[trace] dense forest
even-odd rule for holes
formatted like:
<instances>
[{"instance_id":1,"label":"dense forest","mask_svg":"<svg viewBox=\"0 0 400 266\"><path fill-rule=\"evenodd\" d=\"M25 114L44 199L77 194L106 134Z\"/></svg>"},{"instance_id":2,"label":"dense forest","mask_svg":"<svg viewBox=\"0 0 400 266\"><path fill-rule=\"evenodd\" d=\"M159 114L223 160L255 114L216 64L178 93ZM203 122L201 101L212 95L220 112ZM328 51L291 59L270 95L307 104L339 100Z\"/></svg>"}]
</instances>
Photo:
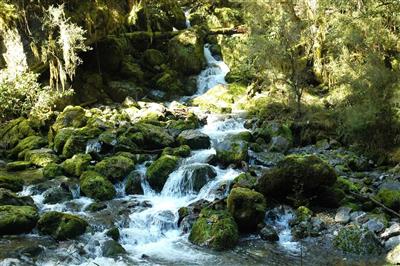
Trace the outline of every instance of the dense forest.
<instances>
[{"instance_id":1,"label":"dense forest","mask_svg":"<svg viewBox=\"0 0 400 266\"><path fill-rule=\"evenodd\" d=\"M400 3L396 0L119 0L0 0L0 265L210 265L373 265L400 264Z\"/></svg>"}]
</instances>

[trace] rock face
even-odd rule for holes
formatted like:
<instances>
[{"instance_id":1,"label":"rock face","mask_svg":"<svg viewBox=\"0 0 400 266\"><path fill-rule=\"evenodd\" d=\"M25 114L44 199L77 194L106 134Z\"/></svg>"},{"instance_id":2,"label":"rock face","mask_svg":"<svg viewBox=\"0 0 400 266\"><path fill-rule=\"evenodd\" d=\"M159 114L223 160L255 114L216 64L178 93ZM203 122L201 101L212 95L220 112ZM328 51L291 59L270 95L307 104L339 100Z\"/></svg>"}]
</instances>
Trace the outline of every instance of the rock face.
<instances>
[{"instance_id":1,"label":"rock face","mask_svg":"<svg viewBox=\"0 0 400 266\"><path fill-rule=\"evenodd\" d=\"M248 146L247 142L243 141L239 141L223 140L225 141L219 143L215 146L216 152L216 158L217 162L222 164L226 166L231 164L240 165L242 161L247 161L248 157Z\"/></svg>"},{"instance_id":2,"label":"rock face","mask_svg":"<svg viewBox=\"0 0 400 266\"><path fill-rule=\"evenodd\" d=\"M63 240L72 239L83 234L86 230L88 223L84 220L77 216L58 212L47 212L42 216L38 222L38 230L43 234L50 235L58 240Z\"/></svg>"},{"instance_id":3,"label":"rock face","mask_svg":"<svg viewBox=\"0 0 400 266\"><path fill-rule=\"evenodd\" d=\"M161 191L169 175L170 174L175 170L178 165L179 158L174 156L166 155L160 157L160 158L153 162L147 170L146 175L148 181L151 187L157 191Z\"/></svg>"},{"instance_id":4,"label":"rock face","mask_svg":"<svg viewBox=\"0 0 400 266\"><path fill-rule=\"evenodd\" d=\"M123 156L115 156L104 159L100 162L96 164L95 169L97 172L103 175L109 179L110 181L114 183L118 181L122 181L133 169L135 165L133 161L133 160Z\"/></svg>"},{"instance_id":5,"label":"rock face","mask_svg":"<svg viewBox=\"0 0 400 266\"><path fill-rule=\"evenodd\" d=\"M228 197L227 202L227 206L229 211L232 215L238 225L240 231L247 232L251 232L256 230L258 224L262 223L265 215L266 206L266 202L262 194L246 188L237 187L232 190Z\"/></svg>"},{"instance_id":6,"label":"rock face","mask_svg":"<svg viewBox=\"0 0 400 266\"><path fill-rule=\"evenodd\" d=\"M335 182L337 178L336 173L333 168L323 161L318 157L314 155L290 155L278 163L276 167L264 173L264 174L258 181L256 189L267 197L277 197L282 198L293 192L295 190L304 195L313 195L317 194L319 188L332 186Z\"/></svg>"},{"instance_id":7,"label":"rock face","mask_svg":"<svg viewBox=\"0 0 400 266\"><path fill-rule=\"evenodd\" d=\"M168 44L168 53L171 64L175 70L186 75L191 75L198 74L202 69L205 64L204 54L203 47L203 37L199 30L189 29L191 30L187 30L170 40Z\"/></svg>"},{"instance_id":8,"label":"rock face","mask_svg":"<svg viewBox=\"0 0 400 266\"><path fill-rule=\"evenodd\" d=\"M205 135L207 134L202 133L198 130L184 130L178 137L178 141L179 141L181 145L187 145L192 149L208 149L211 145L209 136Z\"/></svg>"},{"instance_id":9,"label":"rock face","mask_svg":"<svg viewBox=\"0 0 400 266\"><path fill-rule=\"evenodd\" d=\"M39 216L36 208L31 206L19 206L5 205L0 207L0 235L8 235L26 233L30 232L36 225L39 218Z\"/></svg>"},{"instance_id":10,"label":"rock face","mask_svg":"<svg viewBox=\"0 0 400 266\"><path fill-rule=\"evenodd\" d=\"M92 171L87 171L82 174L80 178L80 187L82 192L87 196L94 199L101 200L110 200L114 197L116 193L115 189L113 185L107 178L96 172Z\"/></svg>"},{"instance_id":11,"label":"rock face","mask_svg":"<svg viewBox=\"0 0 400 266\"><path fill-rule=\"evenodd\" d=\"M198 219L194 224L191 231L189 236L189 240L193 243L200 246L206 246L216 250L224 250L232 248L235 246L239 238L237 225L234 219L228 211L222 210L214 210L206 208L202 210Z\"/></svg>"}]
</instances>

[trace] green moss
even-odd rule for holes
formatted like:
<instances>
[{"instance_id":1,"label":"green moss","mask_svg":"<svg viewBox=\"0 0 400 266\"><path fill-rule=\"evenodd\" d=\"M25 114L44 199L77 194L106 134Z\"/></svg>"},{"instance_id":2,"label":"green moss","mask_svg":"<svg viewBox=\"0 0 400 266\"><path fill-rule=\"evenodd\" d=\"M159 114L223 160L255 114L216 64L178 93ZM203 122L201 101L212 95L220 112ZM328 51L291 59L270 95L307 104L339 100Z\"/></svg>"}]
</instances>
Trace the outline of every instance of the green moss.
<instances>
[{"instance_id":1,"label":"green moss","mask_svg":"<svg viewBox=\"0 0 400 266\"><path fill-rule=\"evenodd\" d=\"M87 119L85 116L85 111L82 107L78 106L67 106L63 111L57 118L55 122L52 127L52 131L53 129L56 133L57 132L62 128L70 127L75 128L80 128L86 125Z\"/></svg>"},{"instance_id":2,"label":"green moss","mask_svg":"<svg viewBox=\"0 0 400 266\"><path fill-rule=\"evenodd\" d=\"M27 169L31 167L32 165L32 163L31 162L21 161L14 161L16 162L11 162L6 165L7 172L8 171L19 171Z\"/></svg>"},{"instance_id":3,"label":"green moss","mask_svg":"<svg viewBox=\"0 0 400 266\"><path fill-rule=\"evenodd\" d=\"M110 200L114 197L116 193L115 189L113 185L107 178L96 172L92 171L87 171L82 174L80 178L80 188L83 193L87 196L94 199L101 200Z\"/></svg>"},{"instance_id":4,"label":"green moss","mask_svg":"<svg viewBox=\"0 0 400 266\"><path fill-rule=\"evenodd\" d=\"M152 69L153 67L160 66L165 63L166 59L163 53L157 50L153 49L148 49L143 53L142 60L144 64Z\"/></svg>"},{"instance_id":5,"label":"green moss","mask_svg":"<svg viewBox=\"0 0 400 266\"><path fill-rule=\"evenodd\" d=\"M76 238L77 236L81 235L85 232L88 225L86 221L79 217L74 215L64 213L56 212L47 212L39 219L38 224L38 230L43 234L50 235L58 240L64 240Z\"/></svg>"},{"instance_id":6,"label":"green moss","mask_svg":"<svg viewBox=\"0 0 400 266\"><path fill-rule=\"evenodd\" d=\"M64 146L67 141L76 131L74 128L64 128L60 130L59 131L55 136L52 145L56 153L62 153L63 149ZM50 132L49 135L51 135Z\"/></svg>"},{"instance_id":7,"label":"green moss","mask_svg":"<svg viewBox=\"0 0 400 266\"><path fill-rule=\"evenodd\" d=\"M83 136L77 135L73 135L66 141L62 151L62 155L66 158L70 158L76 154L85 152L87 141L87 139Z\"/></svg>"},{"instance_id":8,"label":"green moss","mask_svg":"<svg viewBox=\"0 0 400 266\"><path fill-rule=\"evenodd\" d=\"M339 177L338 176L336 185L340 188L344 190L346 192L358 192L361 190L362 186L362 185L353 182L343 177Z\"/></svg>"},{"instance_id":9,"label":"green moss","mask_svg":"<svg viewBox=\"0 0 400 266\"><path fill-rule=\"evenodd\" d=\"M36 208L29 206L17 206L5 205L0 207L0 235L8 235L26 233L30 232L36 225L39 218L39 216Z\"/></svg>"},{"instance_id":10,"label":"green moss","mask_svg":"<svg viewBox=\"0 0 400 266\"><path fill-rule=\"evenodd\" d=\"M89 165L92 158L89 154L77 154L72 157L73 158L68 159L63 162L62 167L67 174L74 176L79 176L83 173L82 172L86 171Z\"/></svg>"},{"instance_id":11,"label":"green moss","mask_svg":"<svg viewBox=\"0 0 400 266\"><path fill-rule=\"evenodd\" d=\"M381 254L382 250L376 238L372 232L364 230L356 226L350 226L352 227L347 227L340 229L338 235L334 239L334 245L343 251L360 255L376 255Z\"/></svg>"},{"instance_id":12,"label":"green moss","mask_svg":"<svg viewBox=\"0 0 400 266\"><path fill-rule=\"evenodd\" d=\"M237 225L231 214L227 211L223 210L218 211L206 208L202 210L198 219L194 224L191 231L189 236L189 240L193 243L197 245L209 247L216 250L224 250L232 248L237 244L239 238Z\"/></svg>"},{"instance_id":13,"label":"green moss","mask_svg":"<svg viewBox=\"0 0 400 266\"><path fill-rule=\"evenodd\" d=\"M63 168L59 165L55 163L48 163L43 169L43 174L44 178L48 179L52 179L58 176L64 175L63 174Z\"/></svg>"},{"instance_id":14,"label":"green moss","mask_svg":"<svg viewBox=\"0 0 400 266\"><path fill-rule=\"evenodd\" d=\"M236 165L240 165L242 161L247 161L248 157L248 145L246 142L242 141L233 141L227 140L217 144L215 148L216 150L216 158L217 162L222 164L225 165L235 164Z\"/></svg>"},{"instance_id":15,"label":"green moss","mask_svg":"<svg viewBox=\"0 0 400 266\"><path fill-rule=\"evenodd\" d=\"M47 141L43 138L39 136L30 136L20 141L17 146L12 149L10 153L12 157L16 158L17 157L20 159L24 158L24 151L29 150L38 149L44 147L47 143Z\"/></svg>"},{"instance_id":16,"label":"green moss","mask_svg":"<svg viewBox=\"0 0 400 266\"><path fill-rule=\"evenodd\" d=\"M114 156L105 159L100 162L96 164L95 169L97 172L103 175L109 179L112 182L122 181L134 168L135 165L133 160L123 156Z\"/></svg>"},{"instance_id":17,"label":"green moss","mask_svg":"<svg viewBox=\"0 0 400 266\"><path fill-rule=\"evenodd\" d=\"M175 148L168 147L163 150L162 155L169 155L181 157L187 157L190 155L191 151L190 147L187 145L182 145L182 146Z\"/></svg>"},{"instance_id":18,"label":"green moss","mask_svg":"<svg viewBox=\"0 0 400 266\"><path fill-rule=\"evenodd\" d=\"M146 172L146 176L148 181L152 188L156 190L157 191L161 191L168 177L176 168L178 166L179 158L175 156L165 155L164 155L152 163L149 167Z\"/></svg>"},{"instance_id":19,"label":"green moss","mask_svg":"<svg viewBox=\"0 0 400 266\"><path fill-rule=\"evenodd\" d=\"M296 209L296 221L300 222L307 221L312 218L313 213L310 209L304 206L301 206Z\"/></svg>"},{"instance_id":20,"label":"green moss","mask_svg":"<svg viewBox=\"0 0 400 266\"><path fill-rule=\"evenodd\" d=\"M263 222L265 214L266 207L266 202L262 194L246 188L235 187L237 188L233 188L228 197L227 202L227 208L234 218L240 230L246 232L252 232L257 230L257 225Z\"/></svg>"},{"instance_id":21,"label":"green moss","mask_svg":"<svg viewBox=\"0 0 400 266\"><path fill-rule=\"evenodd\" d=\"M135 63L134 59L130 56L127 56L122 60L120 74L125 78L133 81L139 84L143 82L144 80L144 73L141 68L139 64Z\"/></svg>"},{"instance_id":22,"label":"green moss","mask_svg":"<svg viewBox=\"0 0 400 266\"><path fill-rule=\"evenodd\" d=\"M396 189L397 190L394 190L386 188L381 188L377 194L376 196L377 200L384 204L386 206L394 210L399 211L400 209L400 191Z\"/></svg>"},{"instance_id":23,"label":"green moss","mask_svg":"<svg viewBox=\"0 0 400 266\"><path fill-rule=\"evenodd\" d=\"M40 150L35 150L27 151L25 154L25 161L28 161L37 166L41 167L45 167L47 164L52 163L57 163L59 160L58 156L54 154L51 150L47 149L38 149Z\"/></svg>"},{"instance_id":24,"label":"green moss","mask_svg":"<svg viewBox=\"0 0 400 266\"><path fill-rule=\"evenodd\" d=\"M248 173L242 173L234 179L233 184L234 187L240 187L252 189L254 188L257 182L257 178Z\"/></svg>"},{"instance_id":25,"label":"green moss","mask_svg":"<svg viewBox=\"0 0 400 266\"><path fill-rule=\"evenodd\" d=\"M32 128L30 124L29 120L28 120L24 118L20 118L13 120L6 124L1 126L0 129L0 147L6 148L7 149L11 149L15 147L19 142L29 136L36 135L37 135L35 131Z\"/></svg>"},{"instance_id":26,"label":"green moss","mask_svg":"<svg viewBox=\"0 0 400 266\"><path fill-rule=\"evenodd\" d=\"M170 146L174 143L174 138L169 134L165 128L158 126L145 123L136 123L134 126L128 129L128 133L141 133L143 137L143 148L148 149L158 149Z\"/></svg>"}]
</instances>

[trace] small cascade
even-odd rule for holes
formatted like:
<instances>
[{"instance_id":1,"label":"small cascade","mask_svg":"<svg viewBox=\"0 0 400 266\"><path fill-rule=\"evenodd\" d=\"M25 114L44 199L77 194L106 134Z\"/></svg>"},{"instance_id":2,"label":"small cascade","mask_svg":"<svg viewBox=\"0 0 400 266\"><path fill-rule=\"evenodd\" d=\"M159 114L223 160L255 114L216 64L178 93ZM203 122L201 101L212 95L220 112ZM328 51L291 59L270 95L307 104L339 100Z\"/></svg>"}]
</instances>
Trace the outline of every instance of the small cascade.
<instances>
[{"instance_id":1,"label":"small cascade","mask_svg":"<svg viewBox=\"0 0 400 266\"><path fill-rule=\"evenodd\" d=\"M100 153L102 146L100 142L96 139L92 140L89 140L86 145L86 149L85 152L86 154L95 153Z\"/></svg>"}]
</instances>

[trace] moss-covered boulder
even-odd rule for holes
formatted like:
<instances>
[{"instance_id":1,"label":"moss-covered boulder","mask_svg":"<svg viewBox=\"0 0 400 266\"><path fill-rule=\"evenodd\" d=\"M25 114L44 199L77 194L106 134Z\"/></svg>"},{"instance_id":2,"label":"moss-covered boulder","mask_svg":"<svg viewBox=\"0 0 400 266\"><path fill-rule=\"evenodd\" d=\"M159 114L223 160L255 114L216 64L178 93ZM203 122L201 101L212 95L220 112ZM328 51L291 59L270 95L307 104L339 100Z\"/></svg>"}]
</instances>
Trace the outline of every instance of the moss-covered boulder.
<instances>
[{"instance_id":1,"label":"moss-covered boulder","mask_svg":"<svg viewBox=\"0 0 400 266\"><path fill-rule=\"evenodd\" d=\"M33 201L32 197L28 196L19 196L11 191L6 189L0 188L0 205L5 205L24 206L30 206L35 207L34 201Z\"/></svg>"},{"instance_id":2,"label":"moss-covered boulder","mask_svg":"<svg viewBox=\"0 0 400 266\"><path fill-rule=\"evenodd\" d=\"M276 197L283 198L292 193L302 194L304 196L311 196L316 195L321 188L333 186L337 179L337 175L335 171L331 166L315 155L289 155L279 162L276 167L265 172L258 182L256 189L267 197Z\"/></svg>"},{"instance_id":3,"label":"moss-covered boulder","mask_svg":"<svg viewBox=\"0 0 400 266\"><path fill-rule=\"evenodd\" d=\"M7 149L11 149L15 147L19 142L29 136L36 135L38 134L35 131L31 126L30 121L22 117L17 119L13 120L4 125L0 126L0 148Z\"/></svg>"},{"instance_id":4,"label":"moss-covered boulder","mask_svg":"<svg viewBox=\"0 0 400 266\"><path fill-rule=\"evenodd\" d=\"M29 136L18 143L16 147L15 147L10 151L11 157L16 158L23 159L25 155L25 151L30 150L38 149L43 147L47 145L47 140L42 137L38 136Z\"/></svg>"},{"instance_id":5,"label":"moss-covered boulder","mask_svg":"<svg viewBox=\"0 0 400 266\"><path fill-rule=\"evenodd\" d=\"M392 189L389 187L382 187L378 192L376 196L377 199L386 206L396 211L400 211L400 190L396 189L397 188Z\"/></svg>"},{"instance_id":6,"label":"moss-covered boulder","mask_svg":"<svg viewBox=\"0 0 400 266\"><path fill-rule=\"evenodd\" d=\"M229 211L232 215L238 225L240 231L247 232L252 232L257 230L257 225L262 223L264 219L267 205L263 195L261 193L245 188L238 187L231 190L227 200L227 206Z\"/></svg>"},{"instance_id":7,"label":"moss-covered boulder","mask_svg":"<svg viewBox=\"0 0 400 266\"><path fill-rule=\"evenodd\" d=\"M102 252L103 256L108 257L115 257L119 255L122 255L126 253L126 251L117 241L113 240L108 240L104 242L102 246Z\"/></svg>"},{"instance_id":8,"label":"moss-covered boulder","mask_svg":"<svg viewBox=\"0 0 400 266\"><path fill-rule=\"evenodd\" d=\"M73 176L79 176L83 173L82 172L86 171L92 159L91 155L87 154L76 154L71 158L66 160L62 163L62 167L66 174Z\"/></svg>"},{"instance_id":9,"label":"moss-covered boulder","mask_svg":"<svg viewBox=\"0 0 400 266\"><path fill-rule=\"evenodd\" d=\"M125 99L125 98L129 96L135 99L139 98L143 96L143 89L134 82L127 80L119 81L121 80L117 81L110 81L108 84L106 91L112 100L116 102L122 103Z\"/></svg>"},{"instance_id":10,"label":"moss-covered boulder","mask_svg":"<svg viewBox=\"0 0 400 266\"><path fill-rule=\"evenodd\" d=\"M143 53L142 60L144 65L151 70L155 67L160 66L165 63L166 59L164 54L158 50L152 49L148 49Z\"/></svg>"},{"instance_id":11,"label":"moss-covered boulder","mask_svg":"<svg viewBox=\"0 0 400 266\"><path fill-rule=\"evenodd\" d=\"M59 176L63 175L63 167L60 165L56 163L48 163L43 169L43 177L47 179L52 179Z\"/></svg>"},{"instance_id":12,"label":"moss-covered boulder","mask_svg":"<svg viewBox=\"0 0 400 266\"><path fill-rule=\"evenodd\" d=\"M184 93L184 85L179 78L179 73L176 71L167 69L160 75L156 81L155 86L157 89L166 93L168 98L173 98L177 96L178 95L183 95Z\"/></svg>"},{"instance_id":13,"label":"moss-covered boulder","mask_svg":"<svg viewBox=\"0 0 400 266\"><path fill-rule=\"evenodd\" d=\"M0 176L0 188L2 188L10 190L14 192L18 192L22 190L24 184L22 179L15 176Z\"/></svg>"},{"instance_id":14,"label":"moss-covered boulder","mask_svg":"<svg viewBox=\"0 0 400 266\"><path fill-rule=\"evenodd\" d=\"M226 166L232 164L236 165L240 165L242 161L247 161L248 157L248 143L244 141L238 141L224 140L216 145L215 147L216 153L216 161L221 164Z\"/></svg>"},{"instance_id":15,"label":"moss-covered boulder","mask_svg":"<svg viewBox=\"0 0 400 266\"><path fill-rule=\"evenodd\" d=\"M233 187L241 187L251 189L255 188L257 181L257 177L254 176L249 173L243 173L239 175L233 180Z\"/></svg>"},{"instance_id":16,"label":"moss-covered boulder","mask_svg":"<svg viewBox=\"0 0 400 266\"><path fill-rule=\"evenodd\" d=\"M87 171L82 174L80 178L80 188L82 193L87 196L94 199L103 201L104 200L110 200L116 195L116 191L113 185L107 178L100 174L96 172L92 171Z\"/></svg>"},{"instance_id":17,"label":"moss-covered boulder","mask_svg":"<svg viewBox=\"0 0 400 266\"><path fill-rule=\"evenodd\" d=\"M168 44L168 53L170 62L174 69L183 74L187 75L198 74L202 69L205 64L204 54L203 47L203 37L202 33L198 30L191 29L185 31L171 39Z\"/></svg>"},{"instance_id":18,"label":"moss-covered boulder","mask_svg":"<svg viewBox=\"0 0 400 266\"><path fill-rule=\"evenodd\" d=\"M189 236L189 241L197 245L202 246L206 246L215 250L224 250L232 248L237 244L239 237L237 224L232 216L228 211L224 210L216 210L205 208L200 213L199 217L193 226Z\"/></svg>"},{"instance_id":19,"label":"moss-covered boulder","mask_svg":"<svg viewBox=\"0 0 400 266\"><path fill-rule=\"evenodd\" d=\"M126 180L125 189L125 193L129 195L138 195L143 194L143 189L141 185L142 181L142 178L140 173L136 171L132 171L127 177Z\"/></svg>"},{"instance_id":20,"label":"moss-covered boulder","mask_svg":"<svg viewBox=\"0 0 400 266\"><path fill-rule=\"evenodd\" d=\"M149 183L151 187L157 191L161 191L170 174L177 168L179 160L179 158L175 156L165 155L164 155L152 163L149 167L146 172L146 176Z\"/></svg>"},{"instance_id":21,"label":"moss-covered boulder","mask_svg":"<svg viewBox=\"0 0 400 266\"><path fill-rule=\"evenodd\" d=\"M59 114L55 122L52 127L52 131L57 133L60 129L68 127L76 128L80 128L85 126L87 122L87 119L85 115L85 111L82 107L78 106L67 106L63 111L63 112Z\"/></svg>"},{"instance_id":22,"label":"moss-covered boulder","mask_svg":"<svg viewBox=\"0 0 400 266\"><path fill-rule=\"evenodd\" d=\"M188 157L191 153L191 148L187 145L182 145L182 146L175 148L168 147L163 150L162 155L169 155L183 157Z\"/></svg>"},{"instance_id":23,"label":"moss-covered boulder","mask_svg":"<svg viewBox=\"0 0 400 266\"><path fill-rule=\"evenodd\" d=\"M74 215L58 212L51 211L53 212L48 212L42 215L38 222L37 226L40 233L47 235L49 235L58 240L62 240L73 239L85 233L88 223L80 217Z\"/></svg>"},{"instance_id":24,"label":"moss-covered boulder","mask_svg":"<svg viewBox=\"0 0 400 266\"><path fill-rule=\"evenodd\" d=\"M25 155L25 161L29 161L30 162L34 165L41 167L44 167L51 163L57 163L59 160L58 155L54 154L53 150L49 149L42 148L42 149L31 150L26 152Z\"/></svg>"},{"instance_id":25,"label":"moss-covered boulder","mask_svg":"<svg viewBox=\"0 0 400 266\"><path fill-rule=\"evenodd\" d=\"M38 213L36 208L31 206L19 206L5 205L0 207L0 235L11 235L16 234L27 233L31 231L35 227L39 217Z\"/></svg>"},{"instance_id":26,"label":"moss-covered boulder","mask_svg":"<svg viewBox=\"0 0 400 266\"><path fill-rule=\"evenodd\" d=\"M352 253L360 255L378 255L382 253L382 248L378 240L371 231L352 225L352 226L345 227L340 229L338 234L334 239L334 245L341 250L345 252Z\"/></svg>"},{"instance_id":27,"label":"moss-covered boulder","mask_svg":"<svg viewBox=\"0 0 400 266\"><path fill-rule=\"evenodd\" d=\"M15 161L13 162L7 163L6 168L7 171L11 172L15 171L19 171L27 169L31 167L32 165L32 163L31 162L23 161Z\"/></svg>"},{"instance_id":28,"label":"moss-covered boulder","mask_svg":"<svg viewBox=\"0 0 400 266\"><path fill-rule=\"evenodd\" d=\"M198 130L185 130L179 135L177 139L181 145L188 145L190 148L195 149L207 149L211 146L210 138L209 136L203 133Z\"/></svg>"},{"instance_id":29,"label":"moss-covered boulder","mask_svg":"<svg viewBox=\"0 0 400 266\"><path fill-rule=\"evenodd\" d=\"M96 171L101 174L108 178L110 181L114 183L118 181L122 181L134 168L135 164L134 161L126 157L122 156L112 156L114 157L109 157L96 164L95 168L95 172Z\"/></svg>"},{"instance_id":30,"label":"moss-covered boulder","mask_svg":"<svg viewBox=\"0 0 400 266\"><path fill-rule=\"evenodd\" d=\"M142 137L140 141L143 143L136 143L142 145L146 149L157 149L164 148L170 146L174 143L174 139L168 132L165 128L158 126L146 123L137 123L129 129L125 133L133 134L131 133L141 133Z\"/></svg>"},{"instance_id":31,"label":"moss-covered boulder","mask_svg":"<svg viewBox=\"0 0 400 266\"><path fill-rule=\"evenodd\" d=\"M54 150L55 152L59 154L62 153L63 149L64 146L67 141L76 131L74 128L63 128L58 131L53 140L51 146Z\"/></svg>"}]
</instances>

